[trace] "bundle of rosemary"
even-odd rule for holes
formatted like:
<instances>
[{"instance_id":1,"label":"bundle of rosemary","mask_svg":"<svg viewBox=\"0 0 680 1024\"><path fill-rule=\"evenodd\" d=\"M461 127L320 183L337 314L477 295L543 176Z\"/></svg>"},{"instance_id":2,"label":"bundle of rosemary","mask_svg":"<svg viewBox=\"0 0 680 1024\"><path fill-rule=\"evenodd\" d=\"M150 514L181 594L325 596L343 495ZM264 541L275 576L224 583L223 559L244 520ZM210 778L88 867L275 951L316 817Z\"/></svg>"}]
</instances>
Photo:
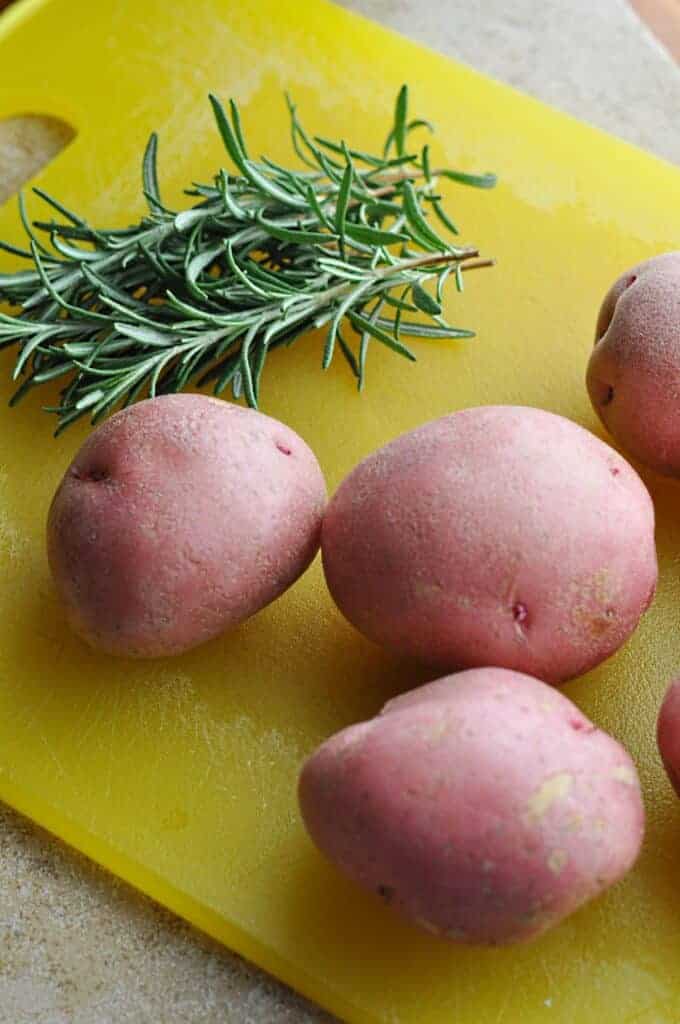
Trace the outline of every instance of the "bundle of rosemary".
<instances>
[{"instance_id":1,"label":"bundle of rosemary","mask_svg":"<svg viewBox=\"0 0 680 1024\"><path fill-rule=\"evenodd\" d=\"M209 98L234 171L221 170L212 184L197 184L186 192L198 200L193 208L177 212L163 205L156 170L157 136L152 135L143 158L143 186L149 212L138 225L121 230L97 229L38 187L34 191L64 219L30 224L22 196L18 203L30 250L0 242L1 249L32 261L33 268L0 276L0 297L16 310L15 315L0 314L0 347L18 346L14 377L22 382L11 400L14 405L30 389L56 379L64 380L59 405L47 409L58 415L57 433L87 413L95 423L121 403L126 405L142 394L153 396L213 382L217 396L227 387L257 408L263 370L269 350L291 343L313 327L328 326L322 364L326 369L339 349L362 388L369 342L373 340L412 360L415 356L402 340L405 335L439 339L471 337L473 332L449 326L442 316L442 289L450 273L461 290L464 270L491 264L474 249L449 243L432 227L429 211L454 235L458 231L443 209L437 186L439 176L484 189L494 185L494 176L431 169L428 146L412 152L408 143L412 130L432 127L424 120L408 120L406 85L398 94L393 123L381 156L364 152L306 132L288 98L293 147L306 170L287 169L267 158L250 158L235 101L230 101L228 114L215 96ZM423 286L431 278L436 284L433 294ZM429 320L409 316L419 311ZM49 248L38 232L49 236Z\"/></svg>"}]
</instances>

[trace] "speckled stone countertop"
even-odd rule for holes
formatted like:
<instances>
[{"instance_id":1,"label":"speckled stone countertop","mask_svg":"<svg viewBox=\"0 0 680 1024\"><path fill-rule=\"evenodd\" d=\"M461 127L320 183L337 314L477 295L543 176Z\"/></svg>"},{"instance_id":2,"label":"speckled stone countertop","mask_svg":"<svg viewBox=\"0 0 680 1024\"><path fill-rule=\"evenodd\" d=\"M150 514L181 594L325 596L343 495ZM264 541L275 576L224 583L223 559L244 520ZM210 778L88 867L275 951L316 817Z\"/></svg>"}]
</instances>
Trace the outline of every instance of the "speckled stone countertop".
<instances>
[{"instance_id":1,"label":"speckled stone countertop","mask_svg":"<svg viewBox=\"0 0 680 1024\"><path fill-rule=\"evenodd\" d=\"M0 804L0 1024L246 1024L330 1024L331 1018L79 856ZM464 0L343 0L343 5L376 20L680 164L680 136L676 117L680 106L680 71L622 0L487 0L477 5Z\"/></svg>"}]
</instances>

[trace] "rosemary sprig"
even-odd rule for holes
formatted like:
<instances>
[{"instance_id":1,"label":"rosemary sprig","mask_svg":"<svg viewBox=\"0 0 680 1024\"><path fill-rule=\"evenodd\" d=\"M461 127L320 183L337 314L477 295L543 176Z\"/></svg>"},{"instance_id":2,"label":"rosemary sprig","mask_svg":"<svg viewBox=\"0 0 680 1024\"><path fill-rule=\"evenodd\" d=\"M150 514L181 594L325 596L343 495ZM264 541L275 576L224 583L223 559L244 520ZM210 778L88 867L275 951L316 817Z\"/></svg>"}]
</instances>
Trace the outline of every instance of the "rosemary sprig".
<instances>
[{"instance_id":1,"label":"rosemary sprig","mask_svg":"<svg viewBox=\"0 0 680 1024\"><path fill-rule=\"evenodd\" d=\"M491 264L473 248L445 242L427 216L430 212L451 232L458 230L443 210L437 190L438 176L486 189L495 183L494 175L472 175L450 170L431 170L428 146L410 152L410 134L429 123L408 120L406 85L397 97L394 119L382 155L363 152L306 132L288 98L292 143L306 170L288 169L265 157L255 160L249 155L236 102L230 101L228 113L216 97L210 97L215 119L234 169L220 171L211 184L196 184L186 192L197 199L193 208L177 212L163 204L156 170L157 136L152 134L143 158L143 187L149 211L139 224L122 230L96 229L43 190L33 189L61 218L30 225L22 196L18 207L28 238L27 250L0 241L0 248L31 261L33 268L0 276L0 296L17 312L0 315L0 347L17 346L14 380L21 381L11 405L33 388L57 379L63 382L59 405L47 409L58 416L57 433L86 413L95 423L122 403L126 405L142 394L157 395L211 382L218 396L227 388L256 408L267 354L277 346L288 345L314 327L327 326L322 365L327 369L338 350L363 388L368 344L375 341L410 359L416 358L402 339L406 336L440 339L472 337L474 332L450 326L442 317L442 284L453 270L457 288L462 288L462 271ZM344 332L344 323L356 335L355 349ZM436 282L435 295L424 287L430 278Z\"/></svg>"}]
</instances>

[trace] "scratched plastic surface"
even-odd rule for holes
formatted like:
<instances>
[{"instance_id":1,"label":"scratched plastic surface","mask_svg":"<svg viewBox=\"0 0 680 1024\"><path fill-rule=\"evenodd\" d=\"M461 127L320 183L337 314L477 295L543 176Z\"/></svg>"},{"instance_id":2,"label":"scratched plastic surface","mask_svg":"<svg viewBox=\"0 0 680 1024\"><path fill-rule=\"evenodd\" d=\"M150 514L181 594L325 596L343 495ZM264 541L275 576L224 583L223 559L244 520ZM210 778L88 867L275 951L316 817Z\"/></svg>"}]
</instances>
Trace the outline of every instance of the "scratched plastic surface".
<instances>
[{"instance_id":1,"label":"scratched plastic surface","mask_svg":"<svg viewBox=\"0 0 680 1024\"><path fill-rule=\"evenodd\" d=\"M661 581L658 599L635 638L608 665L565 688L587 713L629 745L640 767L650 819L644 853L634 873L614 891L531 947L490 952L447 946L397 920L379 901L340 879L305 838L295 806L296 773L304 755L333 730L376 711L386 698L427 678L422 668L391 659L360 639L333 609L317 564L285 597L232 635L173 662L125 663L94 656L68 633L47 573L42 529L50 496L87 428L73 429L58 443L36 399L8 412L10 355L0 358L0 796L186 918L355 1024L539 1024L676 1024L680 1017L680 903L677 897L680 811L660 768L654 746L654 714L667 679L680 663L678 564L680 557L680 485L644 473L657 504ZM680 234L680 172L319 0L294 3L196 0L190 5L154 0L94 4L87 0L28 1L0 18L0 116L45 112L70 120L79 137L40 177L41 183L98 223L123 224L141 213L137 160L150 129L160 130L161 177L168 201L193 179L207 179L224 160L205 98L209 90L239 98L253 149L286 159L288 147L282 89L291 89L309 126L368 148L385 133L394 95L403 79L411 82L413 111L437 122L436 162L499 173L502 184L491 194L447 185L445 196L465 238L498 258L497 268L469 275L464 296L450 295L452 321L478 329L477 341L458 343L417 343L418 363L412 367L388 352L370 351L367 391L360 398L341 363L322 376L318 335L273 358L264 384L265 410L286 420L315 447L332 489L359 458L399 432L456 408L493 401L544 406L599 431L582 383L598 301L612 278L632 262L678 245ZM15 203L0 209L0 236L20 238Z\"/></svg>"}]
</instances>

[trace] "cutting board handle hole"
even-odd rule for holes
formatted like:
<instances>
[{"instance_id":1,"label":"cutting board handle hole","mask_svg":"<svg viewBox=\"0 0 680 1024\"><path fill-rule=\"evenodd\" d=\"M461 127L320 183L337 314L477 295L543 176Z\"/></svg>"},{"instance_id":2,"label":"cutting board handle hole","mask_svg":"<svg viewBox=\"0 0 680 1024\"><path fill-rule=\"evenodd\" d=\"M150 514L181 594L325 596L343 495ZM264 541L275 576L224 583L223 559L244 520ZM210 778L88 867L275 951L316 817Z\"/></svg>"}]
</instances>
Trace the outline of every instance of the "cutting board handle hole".
<instances>
[{"instance_id":1,"label":"cutting board handle hole","mask_svg":"<svg viewBox=\"0 0 680 1024\"><path fill-rule=\"evenodd\" d=\"M56 117L38 114L23 114L0 119L0 205L17 193L21 187L54 160L75 139L76 131L70 124Z\"/></svg>"}]
</instances>

